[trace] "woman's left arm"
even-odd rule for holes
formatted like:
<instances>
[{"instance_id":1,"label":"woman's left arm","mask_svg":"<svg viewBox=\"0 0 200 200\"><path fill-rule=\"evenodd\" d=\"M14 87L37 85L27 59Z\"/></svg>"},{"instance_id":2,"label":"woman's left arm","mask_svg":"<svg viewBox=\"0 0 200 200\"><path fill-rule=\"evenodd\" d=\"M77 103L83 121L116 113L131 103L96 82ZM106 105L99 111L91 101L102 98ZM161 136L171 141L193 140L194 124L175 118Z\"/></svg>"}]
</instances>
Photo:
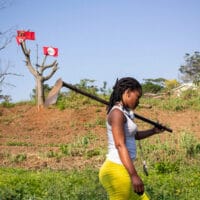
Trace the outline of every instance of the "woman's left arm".
<instances>
[{"instance_id":1,"label":"woman's left arm","mask_svg":"<svg viewBox=\"0 0 200 200\"><path fill-rule=\"evenodd\" d=\"M138 140L140 140L151 136L155 134L158 134L164 132L164 129L160 129L156 127L154 127L152 128L147 130L141 131L137 131L136 136L135 134L135 139Z\"/></svg>"}]
</instances>

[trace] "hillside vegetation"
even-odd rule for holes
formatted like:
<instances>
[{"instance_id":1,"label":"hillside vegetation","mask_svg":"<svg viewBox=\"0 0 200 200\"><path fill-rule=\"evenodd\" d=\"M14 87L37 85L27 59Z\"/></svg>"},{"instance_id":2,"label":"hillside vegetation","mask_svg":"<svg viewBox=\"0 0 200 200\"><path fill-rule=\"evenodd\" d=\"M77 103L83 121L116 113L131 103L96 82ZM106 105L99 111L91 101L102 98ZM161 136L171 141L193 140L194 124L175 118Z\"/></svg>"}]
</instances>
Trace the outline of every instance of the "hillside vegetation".
<instances>
[{"instance_id":1,"label":"hillside vegetation","mask_svg":"<svg viewBox=\"0 0 200 200\"><path fill-rule=\"evenodd\" d=\"M7 103L2 103L0 107L0 175L0 200L37 199L87 200L104 200L107 198L104 190L99 183L98 178L98 171L105 158L107 147L107 142L105 124L106 113L105 106L86 98L72 92L66 96L60 96L57 105L46 108L40 110L34 105L29 102L24 102L15 104ZM163 134L157 135L146 140L141 141L142 151L138 147L138 157L135 163L137 168L145 183L146 190L154 200L186 200L191 199L195 200L199 199L200 171L200 98L198 93L185 92L181 97L168 96L164 96L158 99L150 98L143 98L141 101L141 106L137 108L136 113L166 125L173 129L173 133L164 132ZM149 176L145 176L142 169L142 159L146 160L148 166ZM150 125L136 119L139 129L149 128ZM151 108L144 106L149 104Z\"/></svg>"}]
</instances>

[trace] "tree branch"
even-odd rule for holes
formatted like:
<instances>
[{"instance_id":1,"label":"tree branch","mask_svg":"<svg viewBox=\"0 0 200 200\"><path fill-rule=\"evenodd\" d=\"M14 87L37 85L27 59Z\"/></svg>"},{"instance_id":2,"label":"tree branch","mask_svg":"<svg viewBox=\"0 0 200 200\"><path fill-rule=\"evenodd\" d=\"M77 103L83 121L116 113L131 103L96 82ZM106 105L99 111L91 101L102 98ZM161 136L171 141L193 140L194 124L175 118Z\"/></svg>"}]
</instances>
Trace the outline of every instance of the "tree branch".
<instances>
[{"instance_id":1,"label":"tree branch","mask_svg":"<svg viewBox=\"0 0 200 200\"><path fill-rule=\"evenodd\" d=\"M30 58L30 50L27 50L25 41L24 40L21 44L21 47L26 59L26 65L30 72L36 77L38 73L36 69L33 68Z\"/></svg>"},{"instance_id":2,"label":"tree branch","mask_svg":"<svg viewBox=\"0 0 200 200\"><path fill-rule=\"evenodd\" d=\"M44 58L41 66L44 66L47 58L47 56L46 54Z\"/></svg>"},{"instance_id":3,"label":"tree branch","mask_svg":"<svg viewBox=\"0 0 200 200\"><path fill-rule=\"evenodd\" d=\"M52 67L57 64L57 63L56 59L52 64L46 65L45 66L41 66L41 72L45 71L47 69Z\"/></svg>"},{"instance_id":4,"label":"tree branch","mask_svg":"<svg viewBox=\"0 0 200 200\"><path fill-rule=\"evenodd\" d=\"M7 30L3 32L0 32L0 51L4 49L4 47L5 49L7 45L11 42L14 37L14 32L13 32L15 28L16 27L12 27Z\"/></svg>"},{"instance_id":5,"label":"tree branch","mask_svg":"<svg viewBox=\"0 0 200 200\"><path fill-rule=\"evenodd\" d=\"M53 66L51 73L47 76L43 77L44 82L45 81L51 78L57 70L58 68L58 63L55 63Z\"/></svg>"}]
</instances>

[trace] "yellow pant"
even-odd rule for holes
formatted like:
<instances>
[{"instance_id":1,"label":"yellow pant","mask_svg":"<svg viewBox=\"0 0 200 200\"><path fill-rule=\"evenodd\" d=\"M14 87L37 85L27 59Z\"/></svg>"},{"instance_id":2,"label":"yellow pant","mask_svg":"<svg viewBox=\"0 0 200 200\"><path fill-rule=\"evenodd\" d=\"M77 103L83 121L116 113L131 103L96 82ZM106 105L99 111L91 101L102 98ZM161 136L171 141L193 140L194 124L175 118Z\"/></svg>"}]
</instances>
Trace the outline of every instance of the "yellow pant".
<instances>
[{"instance_id":1,"label":"yellow pant","mask_svg":"<svg viewBox=\"0 0 200 200\"><path fill-rule=\"evenodd\" d=\"M101 183L107 192L109 196L109 200L149 200L149 199L145 193L142 195L137 195L133 190L131 180L129 175L126 169L123 165L119 164L117 164L108 160L106 160L100 169L99 175L99 179Z\"/></svg>"}]
</instances>

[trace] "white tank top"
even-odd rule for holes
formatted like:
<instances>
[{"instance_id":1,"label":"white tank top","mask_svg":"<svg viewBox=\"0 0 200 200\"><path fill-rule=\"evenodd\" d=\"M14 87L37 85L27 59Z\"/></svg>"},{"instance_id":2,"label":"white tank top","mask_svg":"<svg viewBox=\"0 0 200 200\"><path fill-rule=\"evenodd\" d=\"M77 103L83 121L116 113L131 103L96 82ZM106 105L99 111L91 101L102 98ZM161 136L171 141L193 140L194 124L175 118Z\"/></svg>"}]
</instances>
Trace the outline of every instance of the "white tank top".
<instances>
[{"instance_id":1,"label":"white tank top","mask_svg":"<svg viewBox=\"0 0 200 200\"><path fill-rule=\"evenodd\" d=\"M130 155L130 156L133 161L136 157L136 148L135 135L137 131L137 125L133 122L134 116L134 114L124 109L123 108L121 105L116 105L115 107L114 105L110 112L115 109L118 109L123 112L125 117L126 117L126 123L124 123L125 137L126 146ZM109 124L107 119L106 124L107 128L108 144L108 148L107 159L113 162L120 164L122 164L121 160L119 156L118 151L115 146L115 145L112 132L112 128Z\"/></svg>"}]
</instances>

